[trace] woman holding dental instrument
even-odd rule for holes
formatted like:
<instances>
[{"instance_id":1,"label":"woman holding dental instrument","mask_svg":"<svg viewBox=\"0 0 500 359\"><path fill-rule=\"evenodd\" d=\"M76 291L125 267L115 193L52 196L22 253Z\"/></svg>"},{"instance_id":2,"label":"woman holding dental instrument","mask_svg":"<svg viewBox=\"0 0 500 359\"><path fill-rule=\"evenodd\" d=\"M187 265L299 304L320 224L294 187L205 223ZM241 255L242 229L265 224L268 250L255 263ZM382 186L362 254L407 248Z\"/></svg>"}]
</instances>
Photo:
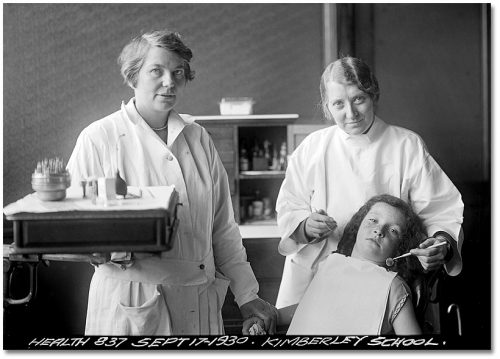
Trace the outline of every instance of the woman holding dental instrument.
<instances>
[{"instance_id":1,"label":"woman holding dental instrument","mask_svg":"<svg viewBox=\"0 0 500 359\"><path fill-rule=\"evenodd\" d=\"M187 83L195 78L190 66L192 53L177 33L163 30L145 33L134 38L123 49L119 58L121 72L126 84L133 90L134 96L116 112L89 125L80 135L68 164L68 169L75 183L90 177L114 177L117 170L129 186L160 186L175 185L182 205L178 209L179 227L171 250L160 254L146 253L113 253L110 262L97 266L90 285L85 335L219 335L225 333L221 311L229 285L244 318L254 316L262 319L270 333L274 332L276 314L271 305L258 297L259 286L248 261L239 230L234 218L227 175L212 141L205 129L194 122L191 116L180 114L173 109L184 94Z\"/></svg>"},{"instance_id":2,"label":"woman holding dental instrument","mask_svg":"<svg viewBox=\"0 0 500 359\"><path fill-rule=\"evenodd\" d=\"M287 257L276 305L278 308L298 303L318 268L318 264L336 248L349 219L373 195L390 194L410 204L413 210L423 219L428 238L411 252L417 257L423 269L428 271L435 270L443 265L450 276L459 274L462 267L461 259L463 207L460 193L428 152L423 140L412 131L386 123L374 114L380 94L377 78L362 60L351 57L343 57L328 65L322 76L320 85L322 109L327 119L336 125L311 133L291 155L285 179L280 190L276 206L281 237L279 252ZM431 248L434 244L444 241L448 244Z\"/></svg>"}]
</instances>

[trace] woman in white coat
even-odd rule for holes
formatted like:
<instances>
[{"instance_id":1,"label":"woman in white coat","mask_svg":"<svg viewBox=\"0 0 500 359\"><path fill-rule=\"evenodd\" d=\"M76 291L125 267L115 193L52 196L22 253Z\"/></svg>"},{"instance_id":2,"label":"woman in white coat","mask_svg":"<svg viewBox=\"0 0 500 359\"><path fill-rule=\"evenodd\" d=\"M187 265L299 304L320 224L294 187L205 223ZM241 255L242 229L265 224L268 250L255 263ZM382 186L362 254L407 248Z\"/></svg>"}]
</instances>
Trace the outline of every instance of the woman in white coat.
<instances>
[{"instance_id":1,"label":"woman in white coat","mask_svg":"<svg viewBox=\"0 0 500 359\"><path fill-rule=\"evenodd\" d=\"M281 233L279 248L280 253L287 256L282 280L276 306L279 308L298 303L317 269L318 263L336 248L348 219L373 195L389 194L405 200L423 220L429 238L413 251L425 270L434 270L444 265L449 275L457 275L461 270L462 264L461 260L463 205L460 193L428 152L422 139L412 131L386 123L375 115L375 109L379 96L379 87L376 77L364 62L356 58L344 57L330 64L323 73L320 86L323 110L326 117L336 125L312 133L302 142L290 157L288 169L277 200L278 225ZM447 241L449 245L428 249L433 243Z\"/></svg>"},{"instance_id":2,"label":"woman in white coat","mask_svg":"<svg viewBox=\"0 0 500 359\"><path fill-rule=\"evenodd\" d=\"M192 52L181 40L177 33L166 31L153 31L134 38L122 51L119 62L124 80L134 91L134 97L114 113L89 125L80 135L68 164L68 168L75 182L92 177L115 177L117 169L129 186L156 186L175 185L182 206L178 208L179 226L172 250L156 255L144 253L114 253L111 262L97 266L90 285L85 335L203 335L224 333L221 309L229 285L244 317L257 316L263 319L273 333L276 319L274 309L257 295L259 287L246 256L237 224L234 220L227 175L212 141L205 129L195 123L190 116L177 114L174 107L183 94L187 83L195 77L190 67ZM128 263L126 267L115 264Z\"/></svg>"}]
</instances>

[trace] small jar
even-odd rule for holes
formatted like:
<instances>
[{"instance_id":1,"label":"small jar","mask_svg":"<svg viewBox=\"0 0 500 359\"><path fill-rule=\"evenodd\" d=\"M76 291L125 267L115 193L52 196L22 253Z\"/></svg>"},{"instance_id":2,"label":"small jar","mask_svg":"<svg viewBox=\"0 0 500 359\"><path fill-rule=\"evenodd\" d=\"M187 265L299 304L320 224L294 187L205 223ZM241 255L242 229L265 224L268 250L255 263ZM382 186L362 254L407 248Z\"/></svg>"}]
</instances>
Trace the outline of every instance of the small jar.
<instances>
[{"instance_id":1,"label":"small jar","mask_svg":"<svg viewBox=\"0 0 500 359\"><path fill-rule=\"evenodd\" d=\"M259 217L263 215L264 211L264 203L261 201L253 201L252 204L253 210L253 214L255 217Z\"/></svg>"}]
</instances>

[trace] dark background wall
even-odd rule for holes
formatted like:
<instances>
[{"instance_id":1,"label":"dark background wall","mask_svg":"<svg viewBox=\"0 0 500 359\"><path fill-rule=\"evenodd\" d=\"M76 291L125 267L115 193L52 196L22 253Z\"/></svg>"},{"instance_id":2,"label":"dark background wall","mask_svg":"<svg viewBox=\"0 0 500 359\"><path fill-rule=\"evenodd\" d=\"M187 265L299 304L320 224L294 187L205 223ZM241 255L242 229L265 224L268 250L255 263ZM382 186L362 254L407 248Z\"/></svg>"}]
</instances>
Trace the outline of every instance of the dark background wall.
<instances>
[{"instance_id":1,"label":"dark background wall","mask_svg":"<svg viewBox=\"0 0 500 359\"><path fill-rule=\"evenodd\" d=\"M117 110L122 101L127 101L134 93L123 83L116 60L123 46L141 31L166 27L181 33L194 54L193 67L196 72L196 79L189 84L187 94L178 107L178 111L198 115L214 115L219 113L218 103L223 96L249 96L255 98L255 113L298 113L306 120L317 116L315 105L319 100L318 79L321 73L322 46L322 5L279 4L61 4L4 4L4 202L8 203L30 191L30 175L41 156L58 156L68 160L79 133L88 124Z\"/></svg>"},{"instance_id":2,"label":"dark background wall","mask_svg":"<svg viewBox=\"0 0 500 359\"><path fill-rule=\"evenodd\" d=\"M218 115L218 102L222 96L251 96L256 100L255 113L299 113L301 123L321 123L318 86L323 67L323 4L4 4L3 115L3 204L7 204L30 192L30 175L39 159L56 155L68 159L79 132L88 124L116 110L122 101L132 97L132 91L122 83L116 59L123 45L140 31L166 26L182 33L187 44L193 49L196 78L188 87L188 95L179 106L179 111L199 115ZM460 278L452 280L448 293L454 294L457 288L472 283L476 243L490 245L489 218L489 112L483 101L489 94L484 92L482 49L483 39L481 4L345 4L339 10L340 25L348 28L340 32L340 43L350 43L348 53L364 57L376 72L382 91L378 113L385 121L414 130L422 136L434 156L463 193L466 204L466 236L472 244L464 245L464 271ZM73 263L52 263L49 268L40 268L41 288L45 288L36 304L28 310L14 309L8 317L15 333L17 323L38 318L29 331L46 333L79 333L83 331L88 282L92 271L90 266ZM466 306L471 305L471 320L478 305L486 311L489 307L491 261L480 262L486 284L463 301ZM483 321L473 326L487 331L488 323Z\"/></svg>"},{"instance_id":3,"label":"dark background wall","mask_svg":"<svg viewBox=\"0 0 500 359\"><path fill-rule=\"evenodd\" d=\"M4 4L4 106L3 113L4 147L4 203L9 203L30 191L29 175L42 156L57 156L68 159L79 132L88 124L118 109L121 102L132 97L132 91L122 83L116 59L123 45L140 30L165 27L179 31L193 50L196 78L188 87L188 96L179 104L179 111L197 115L218 115L218 100L228 96L251 96L256 100L255 113L298 113L304 123L321 123L318 85L323 66L322 4ZM385 121L413 129L423 137L433 155L452 178L459 181L485 180L488 161L484 135L488 128L483 119L481 71L481 6L472 4L357 4L351 14L356 30L354 54L366 55L366 48L372 49L366 60L375 69L382 91L378 113ZM370 29L365 22L353 20L366 18L366 12L371 16Z\"/></svg>"},{"instance_id":4,"label":"dark background wall","mask_svg":"<svg viewBox=\"0 0 500 359\"><path fill-rule=\"evenodd\" d=\"M489 99L488 84L490 74L484 62L488 40L482 33L484 11L479 4L434 4L430 5L414 4L378 4L372 7L373 37L372 50L373 62L382 86L378 115L391 122L414 130L422 136L433 156L460 190L465 205L463 226L465 238L462 250L464 267L459 277L445 277L440 288L442 303L443 332L456 333L457 324L453 312L449 316L446 311L449 304L454 303L461 307L464 341L471 340L471 346L482 347L490 341L491 295L491 243L490 220L491 196L489 179L490 161L490 120L487 105ZM368 9L358 6L358 16Z\"/></svg>"},{"instance_id":5,"label":"dark background wall","mask_svg":"<svg viewBox=\"0 0 500 359\"><path fill-rule=\"evenodd\" d=\"M380 5L374 6L374 65L383 85L380 103L379 115L394 123L413 130L422 135L430 151L449 176L459 181L475 181L484 179L483 133L485 126L481 104L483 93L481 71L481 7L477 5L440 5L424 6L416 4L388 5Z\"/></svg>"}]
</instances>

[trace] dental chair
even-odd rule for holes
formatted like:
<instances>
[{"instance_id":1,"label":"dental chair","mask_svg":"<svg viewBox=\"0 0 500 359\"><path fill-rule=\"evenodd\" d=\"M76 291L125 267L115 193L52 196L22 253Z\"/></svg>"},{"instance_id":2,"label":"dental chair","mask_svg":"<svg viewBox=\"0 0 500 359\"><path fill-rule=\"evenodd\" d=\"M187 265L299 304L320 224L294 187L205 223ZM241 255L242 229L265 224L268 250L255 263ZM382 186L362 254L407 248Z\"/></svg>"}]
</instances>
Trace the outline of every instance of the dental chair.
<instances>
[{"instance_id":1,"label":"dental chair","mask_svg":"<svg viewBox=\"0 0 500 359\"><path fill-rule=\"evenodd\" d=\"M443 293L443 282L447 275L445 269L441 269L418 276L409 287L411 287L416 316L422 330L423 334L435 334L462 335L462 325L459 305L455 303L445 303ZM444 328L443 323L446 318L448 323L453 323L452 328L448 327Z\"/></svg>"},{"instance_id":2,"label":"dental chair","mask_svg":"<svg viewBox=\"0 0 500 359\"><path fill-rule=\"evenodd\" d=\"M445 334L455 336L462 336L462 323L460 309L457 303L453 302L453 300L443 294L444 283L448 275L443 265L440 269L418 275L413 283L409 283L412 290L413 302L415 309L415 313L423 334ZM463 241L463 230L459 232L460 241Z\"/></svg>"}]
</instances>

